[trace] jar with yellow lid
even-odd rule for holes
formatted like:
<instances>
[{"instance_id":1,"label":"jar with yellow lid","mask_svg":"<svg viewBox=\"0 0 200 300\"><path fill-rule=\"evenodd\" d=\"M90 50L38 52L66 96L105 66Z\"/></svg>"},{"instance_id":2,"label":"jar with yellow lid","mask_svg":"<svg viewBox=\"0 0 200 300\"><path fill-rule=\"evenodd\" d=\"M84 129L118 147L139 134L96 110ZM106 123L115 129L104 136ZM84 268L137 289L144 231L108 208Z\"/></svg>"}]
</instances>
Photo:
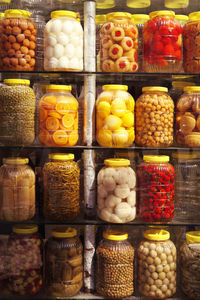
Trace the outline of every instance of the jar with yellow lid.
<instances>
[{"instance_id":1,"label":"jar with yellow lid","mask_svg":"<svg viewBox=\"0 0 200 300\"><path fill-rule=\"evenodd\" d=\"M190 18L186 15L179 14L181 15L177 14L175 16L176 20L178 20L183 28L184 26L188 21L189 19Z\"/></svg>"},{"instance_id":2,"label":"jar with yellow lid","mask_svg":"<svg viewBox=\"0 0 200 300\"><path fill-rule=\"evenodd\" d=\"M96 9L107 9L114 8L116 5L115 0L96 0Z\"/></svg>"},{"instance_id":3,"label":"jar with yellow lid","mask_svg":"<svg viewBox=\"0 0 200 300\"><path fill-rule=\"evenodd\" d=\"M137 166L140 159L139 156L139 152L123 150L116 150L115 153L115 158L124 158L130 160L130 165L133 170L136 171Z\"/></svg>"},{"instance_id":4,"label":"jar with yellow lid","mask_svg":"<svg viewBox=\"0 0 200 300\"><path fill-rule=\"evenodd\" d=\"M37 30L34 21L30 18L31 14L29 11L22 10L16 9L10 9L5 11L5 16L1 23L2 29L0 34L1 52L2 69L10 71L10 70L17 71L33 71L35 67L36 61L36 56L35 52L36 50L36 46Z\"/></svg>"},{"instance_id":5,"label":"jar with yellow lid","mask_svg":"<svg viewBox=\"0 0 200 300\"><path fill-rule=\"evenodd\" d=\"M30 297L38 293L41 288L42 284L42 241L40 234L38 232L38 225L22 224L24 225L14 225L10 236L8 241L7 252L8 283L8 287L9 291L16 295Z\"/></svg>"},{"instance_id":6,"label":"jar with yellow lid","mask_svg":"<svg viewBox=\"0 0 200 300\"><path fill-rule=\"evenodd\" d=\"M47 241L45 245L45 281L47 293L51 296L56 297L69 297L73 296L77 294L81 288L83 283L83 247L79 238L77 234L77 229L70 227L59 227L54 229L51 233L51 237Z\"/></svg>"},{"instance_id":7,"label":"jar with yellow lid","mask_svg":"<svg viewBox=\"0 0 200 300\"><path fill-rule=\"evenodd\" d=\"M174 111L174 104L172 99L168 94L168 89L165 87L152 86L154 87L148 86L150 87L143 87L142 90L143 94L137 99L136 104L136 142L138 146L155 147L166 147L170 146L173 142L173 133Z\"/></svg>"},{"instance_id":8,"label":"jar with yellow lid","mask_svg":"<svg viewBox=\"0 0 200 300\"><path fill-rule=\"evenodd\" d=\"M150 19L144 26L143 31L143 70L146 72L161 73L176 72L180 72L182 67L182 28L179 22L175 18L175 14L173 11L162 10L149 13Z\"/></svg>"},{"instance_id":9,"label":"jar with yellow lid","mask_svg":"<svg viewBox=\"0 0 200 300\"><path fill-rule=\"evenodd\" d=\"M72 86L68 85L46 85L46 92L40 100L39 103L39 133L38 137L40 142L41 143L46 146L63 147L74 146L77 142L79 138L78 127L78 110L79 104L75 97L71 93Z\"/></svg>"},{"instance_id":10,"label":"jar with yellow lid","mask_svg":"<svg viewBox=\"0 0 200 300\"><path fill-rule=\"evenodd\" d=\"M137 28L133 22L131 18L131 14L123 12L114 12L106 15L106 21L101 28L100 33L100 45L101 71L106 72L136 72L138 69L138 32Z\"/></svg>"},{"instance_id":11,"label":"jar with yellow lid","mask_svg":"<svg viewBox=\"0 0 200 300\"><path fill-rule=\"evenodd\" d=\"M190 299L199 299L200 291L200 236L200 231L194 231L190 232L186 232L186 238L183 244L180 248L180 270L181 288L185 295Z\"/></svg>"},{"instance_id":12,"label":"jar with yellow lid","mask_svg":"<svg viewBox=\"0 0 200 300\"><path fill-rule=\"evenodd\" d=\"M150 6L151 4L151 0L127 0L126 2L126 6L130 8L140 9L144 9Z\"/></svg>"},{"instance_id":13,"label":"jar with yellow lid","mask_svg":"<svg viewBox=\"0 0 200 300\"><path fill-rule=\"evenodd\" d=\"M56 153L50 153L49 156L49 162L46 162L43 169L43 176L44 198L44 202L43 211L45 218L54 221L67 221L75 219L78 215L80 210L79 190L80 178L80 169L78 165L74 160L74 154Z\"/></svg>"},{"instance_id":14,"label":"jar with yellow lid","mask_svg":"<svg viewBox=\"0 0 200 300\"><path fill-rule=\"evenodd\" d=\"M165 0L164 3L164 5L166 8L175 9L187 8L189 4L189 0Z\"/></svg>"},{"instance_id":15,"label":"jar with yellow lid","mask_svg":"<svg viewBox=\"0 0 200 300\"><path fill-rule=\"evenodd\" d=\"M51 20L47 22L44 31L44 69L47 71L83 71L83 29L80 23L77 19L77 13L72 11L59 10L51 12Z\"/></svg>"},{"instance_id":16,"label":"jar with yellow lid","mask_svg":"<svg viewBox=\"0 0 200 300\"><path fill-rule=\"evenodd\" d=\"M134 111L135 103L133 98L127 91L129 86L123 85L104 85L102 88L103 90L98 97L96 103L96 137L97 141L101 146L106 147L126 147L131 146L134 141L135 137L134 124Z\"/></svg>"},{"instance_id":17,"label":"jar with yellow lid","mask_svg":"<svg viewBox=\"0 0 200 300\"><path fill-rule=\"evenodd\" d=\"M29 86L31 81L22 79L5 79L1 89L0 117L0 143L6 146L27 146L32 144L35 138L35 106L36 100L35 95L33 89Z\"/></svg>"},{"instance_id":18,"label":"jar with yellow lid","mask_svg":"<svg viewBox=\"0 0 200 300\"><path fill-rule=\"evenodd\" d=\"M176 292L176 261L177 259L176 248L174 244L170 239L170 234L168 231L160 229L152 229L144 231L144 239L140 243L137 250L138 258L138 284L139 292L143 295L151 299L163 299L172 297Z\"/></svg>"},{"instance_id":19,"label":"jar with yellow lid","mask_svg":"<svg viewBox=\"0 0 200 300\"><path fill-rule=\"evenodd\" d=\"M126 223L131 221L135 219L136 215L136 176L134 171L130 166L130 162L128 159L118 158L112 158L104 160L104 166L99 172L97 178L98 190L97 197L98 215L102 220L113 223Z\"/></svg>"},{"instance_id":20,"label":"jar with yellow lid","mask_svg":"<svg viewBox=\"0 0 200 300\"><path fill-rule=\"evenodd\" d=\"M172 81L171 85L172 85L171 89L169 90L169 94L172 99L173 99L175 105L177 102L177 101L183 93L183 89L187 86L196 86L196 83L191 81L184 81L180 80L182 81L176 80L178 81Z\"/></svg>"},{"instance_id":21,"label":"jar with yellow lid","mask_svg":"<svg viewBox=\"0 0 200 300\"><path fill-rule=\"evenodd\" d=\"M97 259L96 284L97 293L104 297L108 297L114 299L124 298L130 296L134 291L133 281L134 261L134 249L128 240L128 234L125 232L113 230L108 230L103 232L103 240L99 244L96 251Z\"/></svg>"},{"instance_id":22,"label":"jar with yellow lid","mask_svg":"<svg viewBox=\"0 0 200 300\"><path fill-rule=\"evenodd\" d=\"M169 156L161 155L146 155L142 157L144 161L139 165L137 171L138 193L138 211L140 219L146 222L155 222L164 223L172 221L174 214L174 187L175 173L174 168L169 162Z\"/></svg>"},{"instance_id":23,"label":"jar with yellow lid","mask_svg":"<svg viewBox=\"0 0 200 300\"><path fill-rule=\"evenodd\" d=\"M195 148L196 147L200 147L200 86L186 86L183 93L178 100L176 106L176 141L178 145L183 146Z\"/></svg>"}]
</instances>

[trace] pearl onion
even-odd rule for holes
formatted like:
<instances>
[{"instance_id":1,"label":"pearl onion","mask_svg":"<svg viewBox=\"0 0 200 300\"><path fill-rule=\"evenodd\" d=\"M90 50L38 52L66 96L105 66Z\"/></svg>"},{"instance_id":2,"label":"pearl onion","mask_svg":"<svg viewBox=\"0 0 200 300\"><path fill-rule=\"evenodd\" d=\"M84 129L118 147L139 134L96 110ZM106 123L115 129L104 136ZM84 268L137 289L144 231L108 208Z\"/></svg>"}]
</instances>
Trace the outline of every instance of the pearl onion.
<instances>
[{"instance_id":1,"label":"pearl onion","mask_svg":"<svg viewBox=\"0 0 200 300\"><path fill-rule=\"evenodd\" d=\"M60 32L61 32L62 24L61 20L57 19L53 19L55 20L52 20L51 28L51 32L56 34Z\"/></svg>"},{"instance_id":2,"label":"pearl onion","mask_svg":"<svg viewBox=\"0 0 200 300\"><path fill-rule=\"evenodd\" d=\"M58 65L59 68L69 68L69 61L67 57L66 56L62 56L59 60Z\"/></svg>"},{"instance_id":3,"label":"pearl onion","mask_svg":"<svg viewBox=\"0 0 200 300\"><path fill-rule=\"evenodd\" d=\"M70 44L67 44L64 51L65 51L65 55L69 58L72 58L75 54L75 49L73 45L69 43Z\"/></svg>"},{"instance_id":4,"label":"pearl onion","mask_svg":"<svg viewBox=\"0 0 200 300\"><path fill-rule=\"evenodd\" d=\"M53 51L54 49L50 46L48 46L45 51L45 56L48 58L53 56Z\"/></svg>"},{"instance_id":5,"label":"pearl onion","mask_svg":"<svg viewBox=\"0 0 200 300\"><path fill-rule=\"evenodd\" d=\"M55 48L54 46L54 55L57 59L58 58L62 57L64 53L64 49L63 45L59 44L56 44Z\"/></svg>"},{"instance_id":6,"label":"pearl onion","mask_svg":"<svg viewBox=\"0 0 200 300\"><path fill-rule=\"evenodd\" d=\"M75 46L80 46L80 38L77 36L72 35L71 37L70 35L70 43L74 45Z\"/></svg>"},{"instance_id":7,"label":"pearl onion","mask_svg":"<svg viewBox=\"0 0 200 300\"><path fill-rule=\"evenodd\" d=\"M74 31L74 23L76 22L72 22L67 20L63 22L62 27L62 31L67 34L70 35L72 31L73 33Z\"/></svg>"},{"instance_id":8,"label":"pearl onion","mask_svg":"<svg viewBox=\"0 0 200 300\"><path fill-rule=\"evenodd\" d=\"M47 44L51 46L55 46L57 42L56 37L54 34L50 34L47 39Z\"/></svg>"},{"instance_id":9,"label":"pearl onion","mask_svg":"<svg viewBox=\"0 0 200 300\"><path fill-rule=\"evenodd\" d=\"M51 57L49 61L49 67L52 68L57 68L58 61L55 57Z\"/></svg>"},{"instance_id":10,"label":"pearl onion","mask_svg":"<svg viewBox=\"0 0 200 300\"><path fill-rule=\"evenodd\" d=\"M65 46L69 43L69 39L67 35L64 33L62 32L61 31L57 37L58 42L63 45Z\"/></svg>"}]
</instances>

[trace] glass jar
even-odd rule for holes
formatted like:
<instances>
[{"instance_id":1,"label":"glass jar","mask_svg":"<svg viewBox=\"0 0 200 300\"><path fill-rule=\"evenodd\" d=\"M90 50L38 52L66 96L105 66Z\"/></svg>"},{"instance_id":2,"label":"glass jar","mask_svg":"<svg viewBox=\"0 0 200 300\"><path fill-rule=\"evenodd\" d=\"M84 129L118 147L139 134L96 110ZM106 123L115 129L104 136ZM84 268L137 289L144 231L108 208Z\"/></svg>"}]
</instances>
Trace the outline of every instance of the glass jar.
<instances>
[{"instance_id":1,"label":"glass jar","mask_svg":"<svg viewBox=\"0 0 200 300\"><path fill-rule=\"evenodd\" d=\"M172 11L167 11L156 11L150 13L150 20L144 25L143 34L143 70L146 72L164 73L173 72L180 72L182 67L182 28L179 22L175 18L175 13Z\"/></svg>"},{"instance_id":2,"label":"glass jar","mask_svg":"<svg viewBox=\"0 0 200 300\"><path fill-rule=\"evenodd\" d=\"M97 141L101 146L106 147L127 147L131 145L134 141L135 137L134 124L134 111L135 103L133 98L127 91L129 86L123 85L102 85L103 92L98 96L96 103L96 137Z\"/></svg>"},{"instance_id":3,"label":"glass jar","mask_svg":"<svg viewBox=\"0 0 200 300\"><path fill-rule=\"evenodd\" d=\"M35 106L36 100L35 95L33 89L29 87L31 81L20 79L5 79L4 84L1 88L0 119L0 141L3 145L8 146L27 146L32 144L35 138Z\"/></svg>"},{"instance_id":4,"label":"glass jar","mask_svg":"<svg viewBox=\"0 0 200 300\"><path fill-rule=\"evenodd\" d=\"M62 85L46 85L46 92L43 96L39 102L39 141L46 146L63 147L74 146L77 142L79 138L78 129L78 109L79 105L77 100L71 93L72 86Z\"/></svg>"},{"instance_id":5,"label":"glass jar","mask_svg":"<svg viewBox=\"0 0 200 300\"><path fill-rule=\"evenodd\" d=\"M47 241L45 245L45 276L46 290L50 296L57 297L70 297L76 295L82 287L83 281L83 247L77 234L77 230L75 228L67 227L60 227L53 230L50 237Z\"/></svg>"},{"instance_id":6,"label":"glass jar","mask_svg":"<svg viewBox=\"0 0 200 300\"><path fill-rule=\"evenodd\" d=\"M174 167L169 163L169 156L161 155L144 155L143 158L144 162L139 165L137 170L138 190L138 208L139 216L143 221L148 222L164 222L164 223L172 221L174 214L174 186L175 174Z\"/></svg>"},{"instance_id":7,"label":"glass jar","mask_svg":"<svg viewBox=\"0 0 200 300\"><path fill-rule=\"evenodd\" d=\"M116 150L115 153L115 158L122 158L129 159L130 161L130 165L132 169L136 172L136 170L138 163L140 159L139 156L139 152L135 152L131 150L132 151L120 150Z\"/></svg>"},{"instance_id":8,"label":"glass jar","mask_svg":"<svg viewBox=\"0 0 200 300\"><path fill-rule=\"evenodd\" d=\"M164 5L166 7L172 9L176 9L187 8L189 4L189 0L165 0Z\"/></svg>"},{"instance_id":9,"label":"glass jar","mask_svg":"<svg viewBox=\"0 0 200 300\"><path fill-rule=\"evenodd\" d=\"M98 72L102 71L101 70L100 65L100 31L101 27L106 21L106 15L96 15L95 22L96 20L96 56L97 62L96 60L97 67L96 65L97 71Z\"/></svg>"},{"instance_id":10,"label":"glass jar","mask_svg":"<svg viewBox=\"0 0 200 300\"><path fill-rule=\"evenodd\" d=\"M138 284L139 292L143 295L151 299L162 299L167 298L173 296L176 292L176 247L170 239L170 235L168 231L156 229L151 229L144 232L144 238L139 245L137 250L139 267L138 270Z\"/></svg>"},{"instance_id":11,"label":"glass jar","mask_svg":"<svg viewBox=\"0 0 200 300\"><path fill-rule=\"evenodd\" d=\"M112 8L116 6L115 0L96 0L96 9L108 9Z\"/></svg>"},{"instance_id":12,"label":"glass jar","mask_svg":"<svg viewBox=\"0 0 200 300\"><path fill-rule=\"evenodd\" d=\"M193 86L197 85L193 82L187 81L172 81L172 86L170 90L169 89L169 93L170 97L173 99L175 106L177 102L177 101L183 93L184 88L187 86Z\"/></svg>"},{"instance_id":13,"label":"glass jar","mask_svg":"<svg viewBox=\"0 0 200 300\"><path fill-rule=\"evenodd\" d=\"M181 146L185 146L194 148L196 147L200 147L200 91L200 86L188 86L184 88L184 92L177 102L176 109L176 142Z\"/></svg>"},{"instance_id":14,"label":"glass jar","mask_svg":"<svg viewBox=\"0 0 200 300\"><path fill-rule=\"evenodd\" d=\"M43 170L44 197L44 204L43 211L45 218L49 219L53 221L67 221L75 219L78 216L80 208L79 193L80 171L78 164L74 160L74 154L53 153L49 155L50 162L45 163Z\"/></svg>"},{"instance_id":15,"label":"glass jar","mask_svg":"<svg viewBox=\"0 0 200 300\"><path fill-rule=\"evenodd\" d=\"M35 67L36 59L35 48L36 50L36 44L37 30L34 21L30 19L31 13L27 11L15 9L5 10L5 17L2 21L3 28L0 34L1 51L2 69L10 71L10 70L19 71L33 71Z\"/></svg>"},{"instance_id":16,"label":"glass jar","mask_svg":"<svg viewBox=\"0 0 200 300\"><path fill-rule=\"evenodd\" d=\"M168 89L164 87L143 87L142 90L143 94L137 99L136 104L136 142L138 146L153 147L166 147L170 146L173 142L173 133L174 111L174 104L172 99L167 93Z\"/></svg>"},{"instance_id":17,"label":"glass jar","mask_svg":"<svg viewBox=\"0 0 200 300\"><path fill-rule=\"evenodd\" d=\"M186 15L179 14L181 15L176 14L175 17L176 21L177 19L181 25L182 29L186 23L187 23L189 19L190 18Z\"/></svg>"},{"instance_id":18,"label":"glass jar","mask_svg":"<svg viewBox=\"0 0 200 300\"><path fill-rule=\"evenodd\" d=\"M35 214L35 173L28 164L29 160L28 158L3 158L3 164L0 168L0 219L11 222L17 222L26 221L32 218Z\"/></svg>"},{"instance_id":19,"label":"glass jar","mask_svg":"<svg viewBox=\"0 0 200 300\"><path fill-rule=\"evenodd\" d=\"M130 161L126 159L111 158L104 160L105 167L102 168L98 174L97 178L98 188L97 199L98 211L98 215L102 220L113 223L124 223L129 222L135 219L136 215L136 177L135 173L131 167L129 167Z\"/></svg>"},{"instance_id":20,"label":"glass jar","mask_svg":"<svg viewBox=\"0 0 200 300\"><path fill-rule=\"evenodd\" d=\"M133 275L134 253L134 249L128 241L128 234L124 232L112 230L108 230L103 232L103 239L98 246L96 252L97 258L97 262L96 287L97 293L103 296L115 299L122 298L132 295L134 290L133 283Z\"/></svg>"},{"instance_id":21,"label":"glass jar","mask_svg":"<svg viewBox=\"0 0 200 300\"><path fill-rule=\"evenodd\" d=\"M100 45L101 71L106 72L136 72L138 69L138 32L137 28L131 19L131 14L122 12L114 12L106 15L106 22L102 27L100 31Z\"/></svg>"},{"instance_id":22,"label":"glass jar","mask_svg":"<svg viewBox=\"0 0 200 300\"><path fill-rule=\"evenodd\" d=\"M182 291L186 294L189 299L199 299L200 293L200 231L194 231L192 232L187 232L186 235L186 239L183 244L180 248L180 263L181 283L181 287Z\"/></svg>"},{"instance_id":23,"label":"glass jar","mask_svg":"<svg viewBox=\"0 0 200 300\"><path fill-rule=\"evenodd\" d=\"M83 29L80 23L77 19L77 15L75 12L62 10L64 11L55 11L51 12L51 20L46 24L44 32L44 69L47 71L83 71Z\"/></svg>"},{"instance_id":24,"label":"glass jar","mask_svg":"<svg viewBox=\"0 0 200 300\"><path fill-rule=\"evenodd\" d=\"M17 225L13 226L13 229L8 241L7 254L8 256L7 267L9 271L8 284L8 289L14 294L22 296L30 296L34 295L39 292L42 285L42 241L39 233L38 232L38 225L33 225L24 224L22 225Z\"/></svg>"}]
</instances>

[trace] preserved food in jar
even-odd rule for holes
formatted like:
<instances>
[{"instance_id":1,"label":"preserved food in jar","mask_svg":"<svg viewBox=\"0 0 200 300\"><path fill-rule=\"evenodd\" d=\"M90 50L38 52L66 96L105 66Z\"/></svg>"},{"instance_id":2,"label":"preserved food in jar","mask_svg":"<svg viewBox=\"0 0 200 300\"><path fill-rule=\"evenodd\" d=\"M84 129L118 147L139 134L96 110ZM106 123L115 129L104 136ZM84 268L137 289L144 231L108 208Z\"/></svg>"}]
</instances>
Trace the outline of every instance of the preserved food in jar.
<instances>
[{"instance_id":1,"label":"preserved food in jar","mask_svg":"<svg viewBox=\"0 0 200 300\"><path fill-rule=\"evenodd\" d=\"M105 167L100 170L97 177L98 187L97 199L98 211L98 215L102 220L113 223L124 223L129 222L135 219L136 215L136 177L135 173L131 167L129 167L130 161L126 159L111 158L104 160Z\"/></svg>"},{"instance_id":2,"label":"preserved food in jar","mask_svg":"<svg viewBox=\"0 0 200 300\"><path fill-rule=\"evenodd\" d=\"M2 24L2 20L4 17L4 13L0 12L0 28L4 27L3 26ZM0 55L0 68L2 71L2 63L1 52ZM1 37L0 40L0 50L2 48L1 43ZM1 6L1 2L0 4Z\"/></svg>"},{"instance_id":3,"label":"preserved food in jar","mask_svg":"<svg viewBox=\"0 0 200 300\"><path fill-rule=\"evenodd\" d=\"M143 70L146 72L158 72L162 73L171 72L180 72L182 67L182 28L179 22L175 18L175 13L172 11L168 11L164 10L162 11L156 11L150 13L150 20L144 25L143 34Z\"/></svg>"},{"instance_id":4,"label":"preserved food in jar","mask_svg":"<svg viewBox=\"0 0 200 300\"><path fill-rule=\"evenodd\" d=\"M79 213L80 208L79 193L80 171L78 164L74 160L74 154L53 153L49 155L50 161L45 164L43 170L44 197L44 205L43 209L44 215L47 219L54 221L66 221L71 220L77 217Z\"/></svg>"},{"instance_id":5,"label":"preserved food in jar","mask_svg":"<svg viewBox=\"0 0 200 300\"><path fill-rule=\"evenodd\" d=\"M31 13L28 11L16 9L5 10L5 17L1 23L3 26L0 34L1 50L2 70L27 71L33 71L35 67L36 59L36 53L35 55L36 46L37 30L34 21L30 19Z\"/></svg>"},{"instance_id":6,"label":"preserved food in jar","mask_svg":"<svg viewBox=\"0 0 200 300\"><path fill-rule=\"evenodd\" d=\"M101 71L100 64L100 31L101 27L106 21L106 15L96 15L95 22L96 20L96 61L97 59L96 64L97 72L100 72Z\"/></svg>"},{"instance_id":7,"label":"preserved food in jar","mask_svg":"<svg viewBox=\"0 0 200 300\"><path fill-rule=\"evenodd\" d=\"M22 296L30 296L38 293L42 285L42 241L40 236L38 232L38 225L15 225L11 234L8 241L7 258L8 256L7 267L9 272L8 279L8 289L14 294Z\"/></svg>"},{"instance_id":8,"label":"preserved food in jar","mask_svg":"<svg viewBox=\"0 0 200 300\"><path fill-rule=\"evenodd\" d=\"M164 87L158 87L143 87L142 90L143 94L137 99L136 104L136 142L139 146L154 147L165 147L170 146L173 142L173 132L174 110L174 104L172 99L167 93L168 89Z\"/></svg>"},{"instance_id":9,"label":"preserved food in jar","mask_svg":"<svg viewBox=\"0 0 200 300\"><path fill-rule=\"evenodd\" d=\"M136 72L138 69L138 31L136 26L131 20L131 14L122 12L114 12L106 15L106 21L102 27L100 31L100 48L101 70L104 72Z\"/></svg>"},{"instance_id":10,"label":"preserved food in jar","mask_svg":"<svg viewBox=\"0 0 200 300\"><path fill-rule=\"evenodd\" d=\"M175 174L174 167L169 163L169 156L161 155L145 155L143 158L144 162L139 165L137 170L138 190L138 206L139 216L143 221L148 222L169 222L173 219L174 213L174 186Z\"/></svg>"},{"instance_id":11,"label":"preserved food in jar","mask_svg":"<svg viewBox=\"0 0 200 300\"><path fill-rule=\"evenodd\" d=\"M183 93L184 88L187 86L193 86L197 85L193 82L189 81L172 81L172 87L169 91L169 94L172 99L173 99L175 106L177 102L177 101Z\"/></svg>"},{"instance_id":12,"label":"preserved food in jar","mask_svg":"<svg viewBox=\"0 0 200 300\"><path fill-rule=\"evenodd\" d=\"M75 12L62 10L60 11L55 11L51 12L51 20L46 24L44 32L44 69L48 71L83 71L83 30L81 24L77 20L77 15Z\"/></svg>"},{"instance_id":13,"label":"preserved food in jar","mask_svg":"<svg viewBox=\"0 0 200 300\"><path fill-rule=\"evenodd\" d=\"M77 235L76 229L68 227L59 227L52 231L51 236L47 241L45 247L45 277L46 287L49 294L54 297L70 297L76 295L82 287L83 269L83 248L81 243Z\"/></svg>"},{"instance_id":14,"label":"preserved food in jar","mask_svg":"<svg viewBox=\"0 0 200 300\"><path fill-rule=\"evenodd\" d=\"M29 87L31 81L20 79L5 79L4 82L5 83L0 90L1 94L0 99L0 141L3 145L18 146L27 146L33 143L35 136L35 106L36 100L35 95L33 89Z\"/></svg>"},{"instance_id":15,"label":"preserved food in jar","mask_svg":"<svg viewBox=\"0 0 200 300\"><path fill-rule=\"evenodd\" d=\"M195 231L191 232L187 232L186 235L186 239L182 246L180 248L180 263L181 287L182 291L186 294L188 298L192 299L196 299L195 300L200 298L200 231Z\"/></svg>"},{"instance_id":16,"label":"preserved food in jar","mask_svg":"<svg viewBox=\"0 0 200 300\"><path fill-rule=\"evenodd\" d=\"M143 295L149 298L154 299L162 299L172 297L176 292L176 248L172 241L170 241L170 235L168 231L156 229L151 229L144 232L144 239L139 245L137 250L139 267L138 270L138 278L139 292Z\"/></svg>"},{"instance_id":17,"label":"preserved food in jar","mask_svg":"<svg viewBox=\"0 0 200 300\"><path fill-rule=\"evenodd\" d=\"M127 91L129 86L123 85L105 85L102 88L103 92L99 95L96 104L96 137L97 141L101 146L106 147L127 147L131 145L134 141L135 137L134 124L134 111L135 103L133 98Z\"/></svg>"},{"instance_id":18,"label":"preserved food in jar","mask_svg":"<svg viewBox=\"0 0 200 300\"><path fill-rule=\"evenodd\" d=\"M103 232L103 239L100 243L96 251L97 257L96 289L99 294L105 297L114 298L112 299L123 298L132 295L134 290L133 285L133 273L134 253L134 249L128 241L128 234L125 232L110 230Z\"/></svg>"},{"instance_id":19,"label":"preserved food in jar","mask_svg":"<svg viewBox=\"0 0 200 300\"><path fill-rule=\"evenodd\" d=\"M19 222L28 220L32 218L35 214L35 175L33 170L27 165L29 161L28 158L21 158L3 158L3 164L0 168L0 219L12 222Z\"/></svg>"},{"instance_id":20,"label":"preserved food in jar","mask_svg":"<svg viewBox=\"0 0 200 300\"><path fill-rule=\"evenodd\" d=\"M39 103L39 134L38 138L41 143L47 146L62 147L74 146L77 142L79 138L78 129L78 110L79 104L75 97L70 92L72 88L71 86L63 85L47 85L46 88L47 92L41 99Z\"/></svg>"},{"instance_id":21,"label":"preserved food in jar","mask_svg":"<svg viewBox=\"0 0 200 300\"><path fill-rule=\"evenodd\" d=\"M176 20L178 20L182 27L182 29L187 22L188 22L189 18L187 15L180 15L176 14L175 17Z\"/></svg>"}]
</instances>

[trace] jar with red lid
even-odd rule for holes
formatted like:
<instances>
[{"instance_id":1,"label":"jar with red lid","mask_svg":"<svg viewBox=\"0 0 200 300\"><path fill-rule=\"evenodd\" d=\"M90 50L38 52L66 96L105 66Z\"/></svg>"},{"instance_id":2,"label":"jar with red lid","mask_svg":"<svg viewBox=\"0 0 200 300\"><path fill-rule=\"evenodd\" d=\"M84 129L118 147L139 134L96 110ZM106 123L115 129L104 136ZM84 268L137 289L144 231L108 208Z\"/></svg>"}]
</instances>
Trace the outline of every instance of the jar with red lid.
<instances>
[{"instance_id":1,"label":"jar with red lid","mask_svg":"<svg viewBox=\"0 0 200 300\"><path fill-rule=\"evenodd\" d=\"M140 219L146 222L168 222L172 221L174 214L174 187L175 173L174 168L169 162L169 156L161 155L145 155L143 158L144 162L140 164L137 170L138 190L138 211Z\"/></svg>"},{"instance_id":2,"label":"jar with red lid","mask_svg":"<svg viewBox=\"0 0 200 300\"><path fill-rule=\"evenodd\" d=\"M145 25L143 31L143 70L146 72L158 72L162 73L175 72L180 72L182 67L182 29L181 25L178 20L175 19L175 13L172 11L163 10L161 11L155 11L150 13L150 19Z\"/></svg>"}]
</instances>

